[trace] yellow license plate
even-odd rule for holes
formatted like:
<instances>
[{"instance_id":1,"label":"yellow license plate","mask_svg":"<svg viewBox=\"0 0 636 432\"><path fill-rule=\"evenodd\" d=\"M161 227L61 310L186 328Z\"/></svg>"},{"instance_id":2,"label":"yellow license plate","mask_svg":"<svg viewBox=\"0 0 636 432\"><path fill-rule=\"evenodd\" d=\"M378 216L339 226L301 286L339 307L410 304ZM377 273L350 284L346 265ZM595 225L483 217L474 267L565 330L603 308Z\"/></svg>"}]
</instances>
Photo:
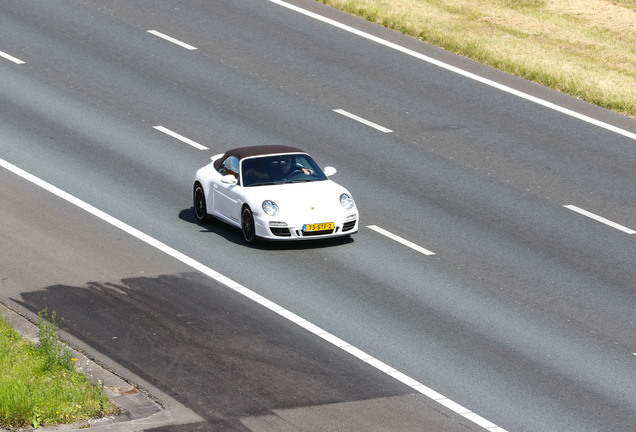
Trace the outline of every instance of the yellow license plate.
<instances>
[{"instance_id":1,"label":"yellow license plate","mask_svg":"<svg viewBox=\"0 0 636 432\"><path fill-rule=\"evenodd\" d=\"M336 227L335 226L333 222L328 223L308 224L307 224L303 226L303 231L308 232L319 231L332 230Z\"/></svg>"}]
</instances>

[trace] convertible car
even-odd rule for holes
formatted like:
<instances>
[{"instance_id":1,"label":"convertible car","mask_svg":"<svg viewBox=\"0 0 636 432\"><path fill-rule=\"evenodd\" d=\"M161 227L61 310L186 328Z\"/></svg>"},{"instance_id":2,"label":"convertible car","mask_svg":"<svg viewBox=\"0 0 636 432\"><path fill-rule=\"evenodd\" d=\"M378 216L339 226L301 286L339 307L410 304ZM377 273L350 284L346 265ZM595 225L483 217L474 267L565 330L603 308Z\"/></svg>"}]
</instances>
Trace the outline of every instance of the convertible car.
<instances>
[{"instance_id":1,"label":"convertible car","mask_svg":"<svg viewBox=\"0 0 636 432\"><path fill-rule=\"evenodd\" d=\"M237 148L212 157L212 162L198 170L195 176L193 190L193 205L197 220L202 223L212 216L231 225L241 228L245 241L251 244L259 239L276 240L298 240L350 236L358 231L358 212L351 194L343 187L327 178L337 171L332 167L325 167L324 172L308 154L297 148L278 145L269 145Z\"/></svg>"}]
</instances>

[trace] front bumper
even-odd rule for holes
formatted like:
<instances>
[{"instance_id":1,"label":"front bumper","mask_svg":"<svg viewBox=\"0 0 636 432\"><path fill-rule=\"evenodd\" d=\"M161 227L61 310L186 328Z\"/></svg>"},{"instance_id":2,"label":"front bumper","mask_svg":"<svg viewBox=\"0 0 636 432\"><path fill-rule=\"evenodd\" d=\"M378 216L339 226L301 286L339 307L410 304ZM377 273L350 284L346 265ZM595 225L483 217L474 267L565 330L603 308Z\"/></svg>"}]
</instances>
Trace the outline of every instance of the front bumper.
<instances>
[{"instance_id":1,"label":"front bumper","mask_svg":"<svg viewBox=\"0 0 636 432\"><path fill-rule=\"evenodd\" d=\"M303 225L297 224L289 224L283 221L263 220L259 218L255 218L256 234L259 238L270 240L284 241L289 240L307 240L348 236L357 233L359 220L357 213L346 216L343 220L334 222L334 229L321 231L303 231Z\"/></svg>"}]
</instances>

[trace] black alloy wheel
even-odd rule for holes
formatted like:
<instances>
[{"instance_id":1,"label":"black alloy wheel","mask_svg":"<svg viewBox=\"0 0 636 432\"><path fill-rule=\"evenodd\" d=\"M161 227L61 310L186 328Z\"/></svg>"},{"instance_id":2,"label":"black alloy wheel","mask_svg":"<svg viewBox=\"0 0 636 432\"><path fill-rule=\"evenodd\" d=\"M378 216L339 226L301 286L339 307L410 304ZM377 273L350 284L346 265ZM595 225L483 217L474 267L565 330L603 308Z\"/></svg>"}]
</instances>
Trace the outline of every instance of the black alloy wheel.
<instances>
[{"instance_id":1,"label":"black alloy wheel","mask_svg":"<svg viewBox=\"0 0 636 432\"><path fill-rule=\"evenodd\" d=\"M199 183L195 187L193 194L193 204L196 217L198 222L205 222L208 218L206 202L205 195L202 187Z\"/></svg>"},{"instance_id":2,"label":"black alloy wheel","mask_svg":"<svg viewBox=\"0 0 636 432\"><path fill-rule=\"evenodd\" d=\"M255 227L253 215L249 207L245 207L242 212L242 217L241 224L242 228L243 236L245 240L248 244L253 244L256 242Z\"/></svg>"}]
</instances>

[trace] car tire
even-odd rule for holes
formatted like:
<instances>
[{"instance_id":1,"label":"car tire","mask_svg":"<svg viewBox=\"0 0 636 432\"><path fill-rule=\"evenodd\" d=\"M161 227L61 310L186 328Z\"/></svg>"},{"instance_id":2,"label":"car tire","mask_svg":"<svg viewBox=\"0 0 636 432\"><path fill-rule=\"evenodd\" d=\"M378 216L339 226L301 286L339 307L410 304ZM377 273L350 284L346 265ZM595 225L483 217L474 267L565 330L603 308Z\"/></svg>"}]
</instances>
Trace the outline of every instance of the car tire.
<instances>
[{"instance_id":1,"label":"car tire","mask_svg":"<svg viewBox=\"0 0 636 432\"><path fill-rule=\"evenodd\" d=\"M193 205L196 218L198 222L206 222L208 219L207 207L206 203L205 194L201 185L197 183L194 188L193 195Z\"/></svg>"},{"instance_id":2,"label":"car tire","mask_svg":"<svg viewBox=\"0 0 636 432\"><path fill-rule=\"evenodd\" d=\"M252 244L256 243L255 226L253 215L249 207L245 206L242 211L241 225L243 236L245 240L248 244Z\"/></svg>"}]
</instances>

